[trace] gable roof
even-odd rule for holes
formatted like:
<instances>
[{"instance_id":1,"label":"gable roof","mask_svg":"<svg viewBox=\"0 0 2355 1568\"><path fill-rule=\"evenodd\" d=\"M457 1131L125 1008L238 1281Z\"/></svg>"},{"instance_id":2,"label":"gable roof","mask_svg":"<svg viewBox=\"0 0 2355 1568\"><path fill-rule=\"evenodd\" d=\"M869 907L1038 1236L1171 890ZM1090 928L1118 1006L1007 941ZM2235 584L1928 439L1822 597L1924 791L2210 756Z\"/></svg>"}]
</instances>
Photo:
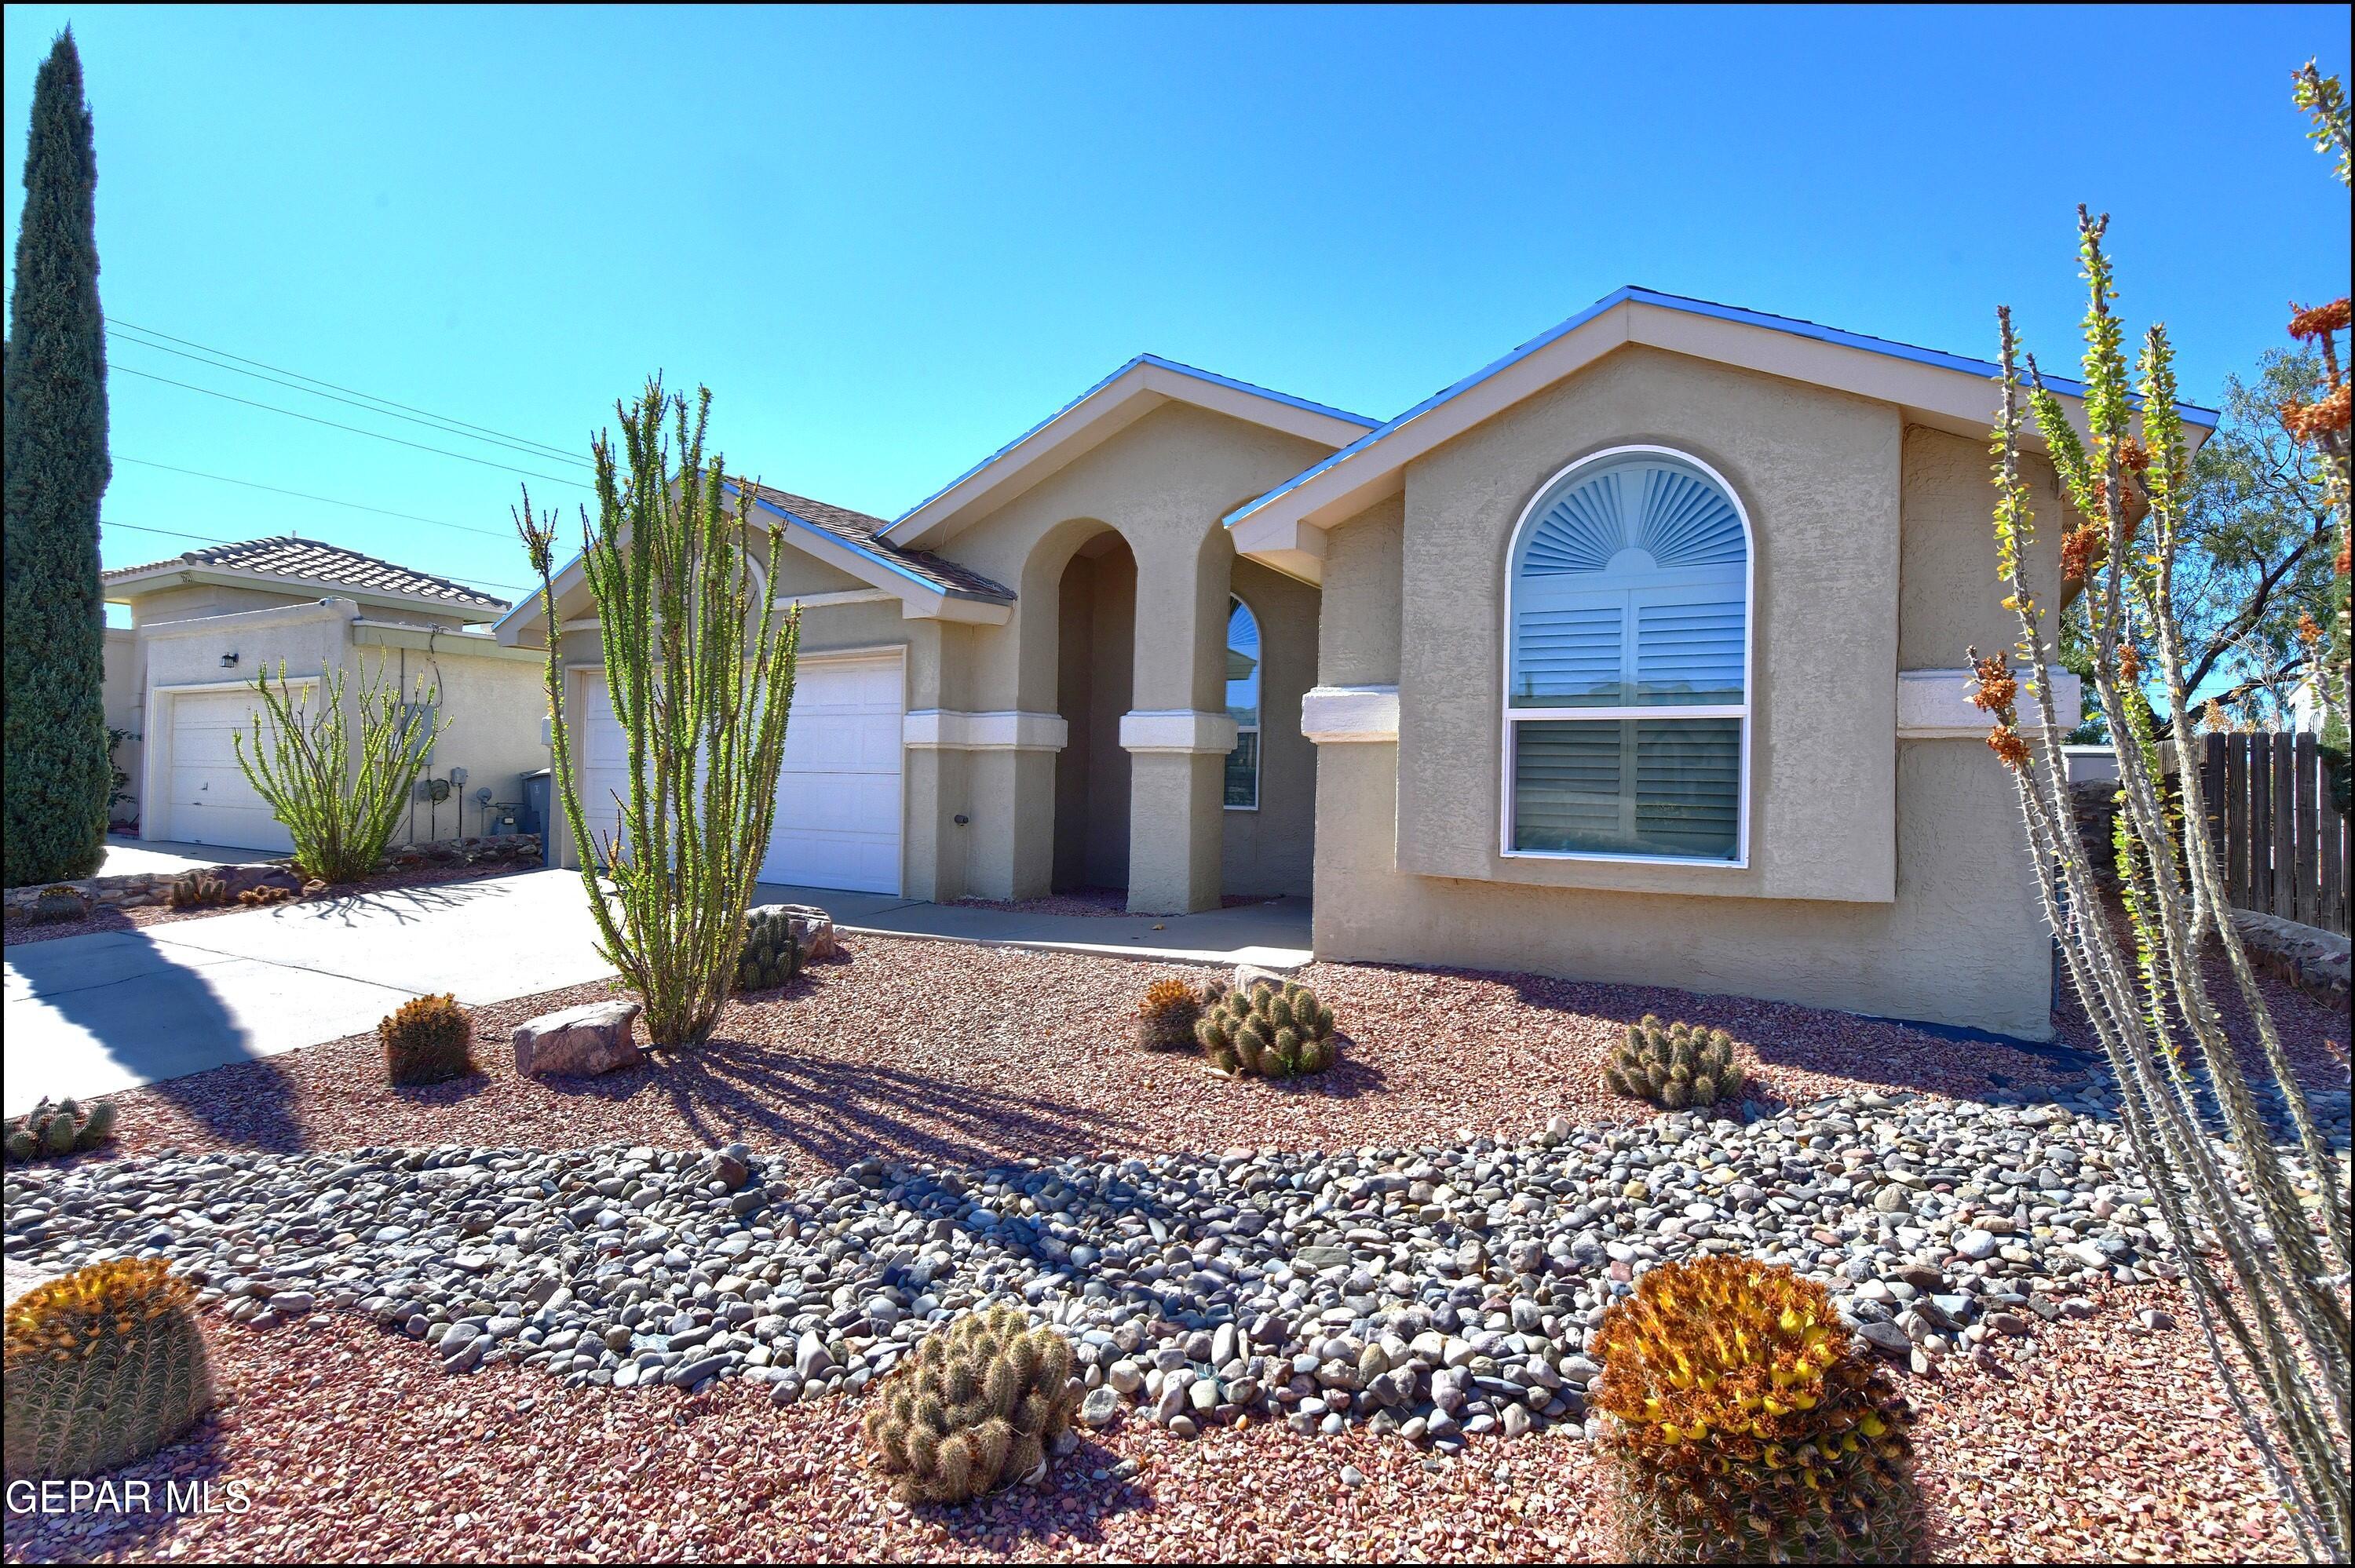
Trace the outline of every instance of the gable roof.
<instances>
[{"instance_id":1,"label":"gable roof","mask_svg":"<svg viewBox=\"0 0 2355 1568\"><path fill-rule=\"evenodd\" d=\"M1008 497L1067 463L1165 402L1184 402L1334 447L1354 440L1380 424L1370 418L1278 392L1146 353L1131 360L880 529L904 546L945 536L980 505Z\"/></svg>"},{"instance_id":2,"label":"gable roof","mask_svg":"<svg viewBox=\"0 0 2355 1568\"><path fill-rule=\"evenodd\" d=\"M161 577L172 577L193 570L229 580L250 578L275 579L301 587L351 590L471 609L506 610L509 602L443 577L319 541L287 535L186 551L175 558L102 572L101 580L110 587L129 587Z\"/></svg>"},{"instance_id":3,"label":"gable roof","mask_svg":"<svg viewBox=\"0 0 2355 1568\"><path fill-rule=\"evenodd\" d=\"M1912 420L1966 434L1984 435L1993 427L2000 368L1993 363L1805 321L1627 285L1403 412L1231 514L1225 519L1240 551L1312 577L1319 550L1298 532L1338 522L1393 491L1405 462L1625 344L1643 344L1854 392L1901 405ZM2215 410L2179 403L2189 442L2196 447L2217 424ZM2082 404L2083 384L2051 376L2046 384L2070 406Z\"/></svg>"},{"instance_id":4,"label":"gable roof","mask_svg":"<svg viewBox=\"0 0 2355 1568\"><path fill-rule=\"evenodd\" d=\"M766 510L781 513L788 521L825 535L893 572L908 575L946 594L1010 603L1016 599L1014 591L978 573L929 551L905 548L879 536L887 525L882 519L755 482L751 486L757 503Z\"/></svg>"},{"instance_id":5,"label":"gable roof","mask_svg":"<svg viewBox=\"0 0 2355 1568\"><path fill-rule=\"evenodd\" d=\"M796 548L900 599L906 615L996 623L1008 619L1015 591L979 573L928 551L907 548L879 536L885 524L880 518L773 487L737 479L722 481L725 492L740 497L749 489L755 506L783 521L785 540ZM503 643L516 643L543 613L540 598L533 594L499 619L494 630ZM576 553L553 577L559 601L586 577L581 553Z\"/></svg>"}]
</instances>

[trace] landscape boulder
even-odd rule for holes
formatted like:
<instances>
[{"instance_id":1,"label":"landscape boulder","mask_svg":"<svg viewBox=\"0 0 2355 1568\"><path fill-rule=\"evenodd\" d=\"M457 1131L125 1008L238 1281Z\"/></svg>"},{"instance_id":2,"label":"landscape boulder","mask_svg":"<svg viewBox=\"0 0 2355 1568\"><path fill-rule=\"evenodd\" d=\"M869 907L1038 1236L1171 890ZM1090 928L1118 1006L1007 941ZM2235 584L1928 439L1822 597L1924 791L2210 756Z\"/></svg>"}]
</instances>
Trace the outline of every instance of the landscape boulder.
<instances>
[{"instance_id":1,"label":"landscape boulder","mask_svg":"<svg viewBox=\"0 0 2355 1568\"><path fill-rule=\"evenodd\" d=\"M522 1075L596 1075L639 1065L645 1056L633 1036L633 1026L641 1008L637 1002L619 1000L586 1004L535 1018L517 1026L511 1035L517 1073Z\"/></svg>"},{"instance_id":2,"label":"landscape boulder","mask_svg":"<svg viewBox=\"0 0 2355 1568\"><path fill-rule=\"evenodd\" d=\"M785 920L804 964L829 960L837 956L839 949L833 919L826 911L815 906L797 905L772 905L758 906L747 914L764 914L770 917Z\"/></svg>"}]
</instances>

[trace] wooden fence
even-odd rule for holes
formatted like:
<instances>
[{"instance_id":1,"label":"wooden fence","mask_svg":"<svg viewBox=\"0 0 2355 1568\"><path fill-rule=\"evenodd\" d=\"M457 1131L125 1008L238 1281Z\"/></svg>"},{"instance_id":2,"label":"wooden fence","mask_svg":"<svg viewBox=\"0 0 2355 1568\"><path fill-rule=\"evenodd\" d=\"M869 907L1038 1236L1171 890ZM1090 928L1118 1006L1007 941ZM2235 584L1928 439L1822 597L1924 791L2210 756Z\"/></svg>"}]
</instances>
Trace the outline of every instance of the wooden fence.
<instances>
[{"instance_id":1,"label":"wooden fence","mask_svg":"<svg viewBox=\"0 0 2355 1568\"><path fill-rule=\"evenodd\" d=\"M2208 735L2201 775L2211 836L2217 844L2231 905L2347 934L2350 879L2349 821L2331 800L2329 779L2312 733Z\"/></svg>"}]
</instances>

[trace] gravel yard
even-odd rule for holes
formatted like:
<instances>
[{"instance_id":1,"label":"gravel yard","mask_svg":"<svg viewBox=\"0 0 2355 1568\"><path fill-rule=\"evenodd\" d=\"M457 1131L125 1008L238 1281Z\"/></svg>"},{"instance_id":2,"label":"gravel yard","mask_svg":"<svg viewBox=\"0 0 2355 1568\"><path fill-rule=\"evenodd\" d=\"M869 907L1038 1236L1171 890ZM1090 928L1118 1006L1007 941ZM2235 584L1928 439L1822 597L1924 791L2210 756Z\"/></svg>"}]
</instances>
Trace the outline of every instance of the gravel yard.
<instances>
[{"instance_id":1,"label":"gravel yard","mask_svg":"<svg viewBox=\"0 0 2355 1568\"><path fill-rule=\"evenodd\" d=\"M1502 976L1318 964L1302 975L1341 1013L1344 1064L1304 1086L1228 1081L1126 1042L1135 995L1163 965L868 937L786 991L732 1002L706 1048L587 1083L518 1079L504 1039L523 1017L610 993L603 983L475 1010L482 1075L427 1089L388 1090L375 1039L360 1036L124 1094L112 1150L9 1173L7 1254L53 1270L118 1252L163 1251L201 1281L229 1404L192 1438L119 1477L241 1481L252 1509L171 1519L10 1518L9 1558L420 1556L1596 1559L1605 1554L1586 1436L1587 1341L1605 1303L1650 1261L1729 1248L1776 1257L1824 1281L1920 1404L1923 1494L1936 1555L2051 1560L2294 1557L2285 1525L2218 1391L2115 1119L2107 1075L2075 1051L2001 1046L1777 1003ZM983 1299L1018 1299L1064 1327L1080 1349L1088 1429L1044 1485L951 1513L894 1508L858 1460L857 1396L932 1323ZM1653 1115L1602 1088L1600 1060L1625 1022L1647 1012L1732 1030L1753 1065L1751 1119ZM2341 1022L2286 988L2276 1012L2340 1150L2349 1128Z\"/></svg>"},{"instance_id":2,"label":"gravel yard","mask_svg":"<svg viewBox=\"0 0 2355 1568\"><path fill-rule=\"evenodd\" d=\"M1561 1435L1476 1442L1459 1459L1427 1456L1393 1438L1305 1438L1279 1425L1219 1429L1188 1442L1132 1419L1092 1436L1036 1490L1017 1489L957 1513L897 1510L858 1458L854 1405L839 1401L776 1410L741 1383L645 1398L559 1387L518 1367L447 1379L428 1350L339 1315L304 1333L260 1333L208 1320L226 1406L189 1438L115 1476L118 1481L239 1483L248 1509L206 1514L10 1516L8 1561L474 1561L525 1557L615 1562L869 1557L924 1561L1608 1560L1587 1444ZM1924 1415L1917 1431L1933 1554L1943 1560L2089 1561L2296 1560L2278 1512L2208 1380L2195 1330L2126 1335L2116 1328L2152 1291L2116 1292L2089 1321L2056 1326L2010 1380L1959 1361L1945 1376L1908 1385Z\"/></svg>"},{"instance_id":3,"label":"gravel yard","mask_svg":"<svg viewBox=\"0 0 2355 1568\"><path fill-rule=\"evenodd\" d=\"M1729 1029L1753 1057L1758 1093L1796 1102L1873 1086L1977 1097L2053 1083L2075 1070L2070 1054L1954 1041L1853 1016L1746 999L1471 973L1319 963L1301 974L1339 1012L1344 1059L1322 1077L1287 1086L1212 1077L1193 1055L1145 1054L1128 1044L1136 997L1156 975L1211 973L1092 956L861 937L845 962L815 966L789 990L731 1001L706 1046L586 1083L519 1079L504 1042L512 1025L552 1009L613 994L603 981L474 1010L480 1076L426 1089L388 1090L378 1042L367 1034L121 1094L118 1152L223 1147L343 1149L387 1143L704 1148L741 1139L807 1179L868 1156L979 1164L1026 1156L1219 1150L1239 1143L1299 1149L1529 1135L1555 1115L1618 1123L1644 1120L1647 1108L1611 1095L1601 1081L1602 1056L1627 1023L1647 1012Z\"/></svg>"}]
</instances>

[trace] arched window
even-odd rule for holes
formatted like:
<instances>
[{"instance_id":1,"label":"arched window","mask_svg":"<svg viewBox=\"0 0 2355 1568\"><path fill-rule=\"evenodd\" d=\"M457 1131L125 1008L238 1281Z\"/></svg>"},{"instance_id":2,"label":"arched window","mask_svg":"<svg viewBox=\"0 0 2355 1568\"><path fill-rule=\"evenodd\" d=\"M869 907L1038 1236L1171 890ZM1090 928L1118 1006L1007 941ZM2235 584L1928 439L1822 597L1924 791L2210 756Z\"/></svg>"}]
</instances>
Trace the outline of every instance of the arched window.
<instances>
[{"instance_id":1,"label":"arched window","mask_svg":"<svg viewBox=\"0 0 2355 1568\"><path fill-rule=\"evenodd\" d=\"M1662 449L1626 447L1594 455L1557 474L1524 512L1512 543L1508 580L1504 853L1639 859L1745 863L1751 538L1747 518L1724 481L1696 460Z\"/></svg>"},{"instance_id":2,"label":"arched window","mask_svg":"<svg viewBox=\"0 0 2355 1568\"><path fill-rule=\"evenodd\" d=\"M1226 701L1228 712L1239 727L1238 740L1226 759L1224 776L1224 806L1236 810L1255 810L1259 802L1262 652L1260 631L1255 617L1240 598L1231 598L1226 641Z\"/></svg>"}]
</instances>

